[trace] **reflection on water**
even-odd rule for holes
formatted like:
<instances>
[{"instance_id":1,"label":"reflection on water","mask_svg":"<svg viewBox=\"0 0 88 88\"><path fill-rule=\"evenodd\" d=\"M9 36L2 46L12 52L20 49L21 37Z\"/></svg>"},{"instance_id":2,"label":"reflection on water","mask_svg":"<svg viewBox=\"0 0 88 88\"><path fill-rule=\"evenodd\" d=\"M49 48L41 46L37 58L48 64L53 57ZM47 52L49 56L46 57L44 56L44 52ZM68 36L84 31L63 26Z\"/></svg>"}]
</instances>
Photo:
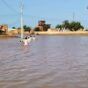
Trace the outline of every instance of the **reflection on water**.
<instances>
[{"instance_id":1,"label":"reflection on water","mask_svg":"<svg viewBox=\"0 0 88 88\"><path fill-rule=\"evenodd\" d=\"M88 37L86 36L37 36L37 38L36 40L31 42L28 46L24 47L26 46L21 45L18 38L2 39L0 41L0 88L88 88Z\"/></svg>"}]
</instances>

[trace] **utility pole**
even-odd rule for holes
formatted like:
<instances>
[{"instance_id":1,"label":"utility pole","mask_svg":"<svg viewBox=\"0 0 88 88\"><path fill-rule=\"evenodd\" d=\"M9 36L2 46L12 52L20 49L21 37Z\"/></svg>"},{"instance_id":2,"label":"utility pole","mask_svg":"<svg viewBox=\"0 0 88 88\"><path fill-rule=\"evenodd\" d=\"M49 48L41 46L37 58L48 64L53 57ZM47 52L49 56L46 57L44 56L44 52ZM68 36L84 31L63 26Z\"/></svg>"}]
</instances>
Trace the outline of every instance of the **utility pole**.
<instances>
[{"instance_id":1,"label":"utility pole","mask_svg":"<svg viewBox=\"0 0 88 88\"><path fill-rule=\"evenodd\" d=\"M24 31L23 26L23 0L21 0L21 4L20 11L21 20L20 18L21 24L21 38L22 40L24 36L23 35Z\"/></svg>"}]
</instances>

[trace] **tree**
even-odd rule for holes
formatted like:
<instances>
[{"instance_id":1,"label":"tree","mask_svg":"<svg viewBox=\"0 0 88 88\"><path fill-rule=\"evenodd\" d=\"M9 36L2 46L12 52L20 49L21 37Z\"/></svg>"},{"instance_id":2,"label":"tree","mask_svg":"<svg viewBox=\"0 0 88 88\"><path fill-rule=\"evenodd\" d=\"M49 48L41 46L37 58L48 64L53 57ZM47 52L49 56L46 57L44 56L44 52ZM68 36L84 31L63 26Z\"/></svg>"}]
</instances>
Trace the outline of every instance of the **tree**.
<instances>
[{"instance_id":1,"label":"tree","mask_svg":"<svg viewBox=\"0 0 88 88\"><path fill-rule=\"evenodd\" d=\"M76 31L84 28L81 24L80 22L74 22L76 21L70 22L67 20L65 20L61 25L57 25L56 28L60 28L62 30L64 28L66 29L64 30Z\"/></svg>"},{"instance_id":2,"label":"tree","mask_svg":"<svg viewBox=\"0 0 88 88\"><path fill-rule=\"evenodd\" d=\"M70 23L69 26L70 31L76 31L84 28L81 24L80 22L74 22L74 21Z\"/></svg>"},{"instance_id":3,"label":"tree","mask_svg":"<svg viewBox=\"0 0 88 88\"><path fill-rule=\"evenodd\" d=\"M58 28L61 30L65 28L66 29L70 28L69 27L69 21L67 20L65 20L61 25L59 24L55 27Z\"/></svg>"},{"instance_id":4,"label":"tree","mask_svg":"<svg viewBox=\"0 0 88 88\"><path fill-rule=\"evenodd\" d=\"M50 24L47 24L43 25L43 31L47 31L50 27Z\"/></svg>"},{"instance_id":5,"label":"tree","mask_svg":"<svg viewBox=\"0 0 88 88\"><path fill-rule=\"evenodd\" d=\"M12 29L16 29L16 27L12 27Z\"/></svg>"},{"instance_id":6,"label":"tree","mask_svg":"<svg viewBox=\"0 0 88 88\"><path fill-rule=\"evenodd\" d=\"M58 25L55 27L59 29L59 31L62 30L63 26L58 24Z\"/></svg>"},{"instance_id":7,"label":"tree","mask_svg":"<svg viewBox=\"0 0 88 88\"><path fill-rule=\"evenodd\" d=\"M29 33L31 29L32 28L26 25L23 26L24 30L25 31L29 31Z\"/></svg>"},{"instance_id":8,"label":"tree","mask_svg":"<svg viewBox=\"0 0 88 88\"><path fill-rule=\"evenodd\" d=\"M34 30L35 31L40 31L40 28L39 27L35 27Z\"/></svg>"},{"instance_id":9,"label":"tree","mask_svg":"<svg viewBox=\"0 0 88 88\"><path fill-rule=\"evenodd\" d=\"M67 20L65 20L62 25L64 27L62 28L68 29L69 27L69 21Z\"/></svg>"}]
</instances>

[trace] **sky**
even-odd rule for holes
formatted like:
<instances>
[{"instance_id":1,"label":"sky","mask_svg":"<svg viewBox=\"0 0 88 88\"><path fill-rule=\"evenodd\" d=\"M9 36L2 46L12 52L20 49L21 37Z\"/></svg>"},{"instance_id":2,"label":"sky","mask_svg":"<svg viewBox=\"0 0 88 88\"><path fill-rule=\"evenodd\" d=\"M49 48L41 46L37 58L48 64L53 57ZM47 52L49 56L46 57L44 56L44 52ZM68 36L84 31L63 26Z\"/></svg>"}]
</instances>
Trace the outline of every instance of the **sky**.
<instances>
[{"instance_id":1,"label":"sky","mask_svg":"<svg viewBox=\"0 0 88 88\"><path fill-rule=\"evenodd\" d=\"M25 24L27 25L34 28L36 26L37 26L39 20L45 20L47 24L51 24L52 27L54 27L58 24L60 24L65 20L73 21L77 21L81 22L82 25L86 28L88 28L88 10L87 8L88 4L88 0L23 0L23 14L24 26ZM0 0L0 24L8 24L10 28L11 27L15 26L16 27L20 27L20 14L21 0Z\"/></svg>"}]
</instances>

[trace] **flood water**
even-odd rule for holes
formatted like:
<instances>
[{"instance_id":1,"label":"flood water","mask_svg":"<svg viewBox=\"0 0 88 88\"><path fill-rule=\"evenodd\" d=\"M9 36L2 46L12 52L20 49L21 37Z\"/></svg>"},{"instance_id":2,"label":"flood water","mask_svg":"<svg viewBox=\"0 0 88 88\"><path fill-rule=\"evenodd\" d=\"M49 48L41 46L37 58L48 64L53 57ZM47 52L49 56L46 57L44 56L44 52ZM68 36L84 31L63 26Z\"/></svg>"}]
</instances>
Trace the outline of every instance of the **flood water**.
<instances>
[{"instance_id":1,"label":"flood water","mask_svg":"<svg viewBox=\"0 0 88 88\"><path fill-rule=\"evenodd\" d=\"M28 46L24 46L18 41L21 39L17 38L12 38L4 39L0 39L0 88L88 88L88 36L74 36L68 35L70 36L37 36L36 40L32 41Z\"/></svg>"}]
</instances>

